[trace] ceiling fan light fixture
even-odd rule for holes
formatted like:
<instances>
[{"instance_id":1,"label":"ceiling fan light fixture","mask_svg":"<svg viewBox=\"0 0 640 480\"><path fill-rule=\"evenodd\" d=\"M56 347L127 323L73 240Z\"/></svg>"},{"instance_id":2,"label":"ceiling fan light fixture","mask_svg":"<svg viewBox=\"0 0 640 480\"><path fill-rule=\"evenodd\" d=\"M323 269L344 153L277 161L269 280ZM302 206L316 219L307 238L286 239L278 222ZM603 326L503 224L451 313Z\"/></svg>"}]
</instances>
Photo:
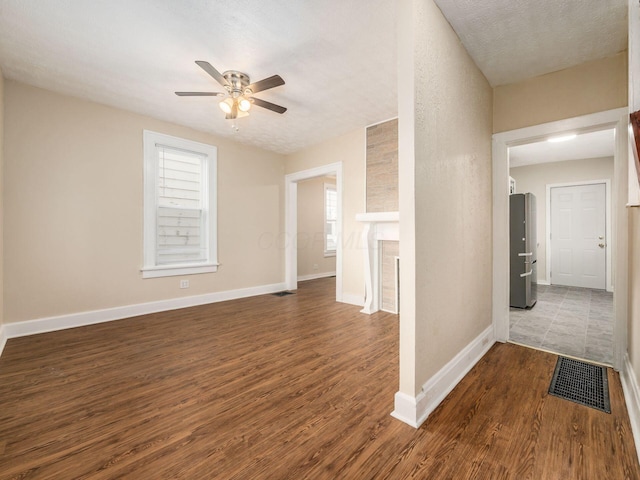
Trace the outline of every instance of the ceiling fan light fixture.
<instances>
[{"instance_id":1,"label":"ceiling fan light fixture","mask_svg":"<svg viewBox=\"0 0 640 480\"><path fill-rule=\"evenodd\" d=\"M232 111L233 104L233 100L231 98L227 98L219 103L219 106L222 111L226 114L230 114Z\"/></svg>"},{"instance_id":2,"label":"ceiling fan light fixture","mask_svg":"<svg viewBox=\"0 0 640 480\"><path fill-rule=\"evenodd\" d=\"M219 103L219 107L225 114L225 118L233 120L243 117L248 116L253 103L259 107L281 114L286 112L287 108L251 96L255 93L271 89L285 84L284 80L278 75L273 75L252 84L248 75L238 71L231 70L221 73L206 61L196 61L196 64L206 72L223 87L226 92L190 92L186 91L174 92L179 96L213 96L224 97Z\"/></svg>"},{"instance_id":3,"label":"ceiling fan light fixture","mask_svg":"<svg viewBox=\"0 0 640 480\"><path fill-rule=\"evenodd\" d=\"M251 107L251 102L247 98L241 97L238 100L238 109L244 112L248 112Z\"/></svg>"}]
</instances>

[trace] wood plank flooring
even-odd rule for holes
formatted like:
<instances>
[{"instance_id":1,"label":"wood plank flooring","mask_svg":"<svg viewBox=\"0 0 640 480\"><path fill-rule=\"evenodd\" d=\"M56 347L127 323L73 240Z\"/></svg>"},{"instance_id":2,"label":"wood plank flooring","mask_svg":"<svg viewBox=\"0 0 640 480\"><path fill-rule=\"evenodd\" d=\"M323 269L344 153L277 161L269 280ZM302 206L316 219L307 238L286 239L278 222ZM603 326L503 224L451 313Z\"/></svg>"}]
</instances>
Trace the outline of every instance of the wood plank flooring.
<instances>
[{"instance_id":1,"label":"wood plank flooring","mask_svg":"<svg viewBox=\"0 0 640 480\"><path fill-rule=\"evenodd\" d=\"M359 308L333 302L333 278L301 283L297 294L283 297L269 295L185 309L8 341L0 361L0 479L493 479L640 479L640 472L618 375L610 370L611 415L547 395L557 356L509 344L496 344L418 431L390 417L398 381L398 317L383 313L367 316L359 313Z\"/></svg>"}]
</instances>

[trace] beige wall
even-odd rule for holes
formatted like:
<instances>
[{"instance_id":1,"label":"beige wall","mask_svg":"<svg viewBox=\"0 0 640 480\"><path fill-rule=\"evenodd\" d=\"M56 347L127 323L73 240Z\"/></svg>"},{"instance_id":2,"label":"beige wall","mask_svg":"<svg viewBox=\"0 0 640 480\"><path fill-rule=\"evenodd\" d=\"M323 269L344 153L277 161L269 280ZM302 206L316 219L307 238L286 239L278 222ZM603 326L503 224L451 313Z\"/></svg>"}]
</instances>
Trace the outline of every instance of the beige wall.
<instances>
[{"instance_id":1,"label":"beige wall","mask_svg":"<svg viewBox=\"0 0 640 480\"><path fill-rule=\"evenodd\" d=\"M5 322L11 322L276 283L284 281L284 251L271 240L283 231L283 192L284 158L280 155L147 117L42 90L11 81L5 81L5 271ZM143 223L143 129L216 145L218 149L218 249L221 266L217 273L188 276L190 289L179 289L179 277L141 279Z\"/></svg>"},{"instance_id":2,"label":"beige wall","mask_svg":"<svg viewBox=\"0 0 640 480\"><path fill-rule=\"evenodd\" d=\"M511 168L510 174L516 181L517 193L531 192L536 196L537 204L538 279L540 281L544 281L547 275L546 266L546 184L568 183L573 182L595 180L613 180L614 164L613 157L566 161Z\"/></svg>"},{"instance_id":3,"label":"beige wall","mask_svg":"<svg viewBox=\"0 0 640 480\"><path fill-rule=\"evenodd\" d=\"M400 391L411 396L417 395L423 385L492 323L492 186L491 163L492 89L461 44L455 33L433 1L408 0L403 3L400 23L409 30L399 36L400 59L399 92L416 98L401 98L399 102L400 136L400 205L401 231L400 246L401 278ZM406 247L412 248L404 221L415 222L414 260ZM413 143L414 154L412 159L407 141ZM412 79L413 85L404 85L404 78ZM416 198L411 206L411 189ZM407 294L404 281L409 281ZM405 120L413 118L413 124Z\"/></svg>"},{"instance_id":4,"label":"beige wall","mask_svg":"<svg viewBox=\"0 0 640 480\"><path fill-rule=\"evenodd\" d=\"M287 156L285 166L287 174L298 172L337 162L342 162L343 168L343 223L342 227L343 263L343 296L345 301L352 299L364 302L364 256L361 239L362 225L354 219L356 214L365 212L365 127L336 138L329 140Z\"/></svg>"},{"instance_id":5,"label":"beige wall","mask_svg":"<svg viewBox=\"0 0 640 480\"><path fill-rule=\"evenodd\" d=\"M501 132L587 114L627 106L627 53L623 52L615 56L585 63L572 68L532 78L513 84L499 86L494 89L493 112L493 132Z\"/></svg>"},{"instance_id":6,"label":"beige wall","mask_svg":"<svg viewBox=\"0 0 640 480\"><path fill-rule=\"evenodd\" d=\"M298 277L329 273L336 274L336 256L325 257L324 252L324 184L335 185L335 178L321 177L298 182L298 197L297 220L298 231L297 236L297 257Z\"/></svg>"},{"instance_id":7,"label":"beige wall","mask_svg":"<svg viewBox=\"0 0 640 480\"><path fill-rule=\"evenodd\" d=\"M3 175L4 161L3 157L4 147L4 79L1 69L0 72L0 327L3 323L4 315L4 302L3 261L4 255L3 238L5 230L3 222L4 200L3 186L4 182Z\"/></svg>"}]
</instances>

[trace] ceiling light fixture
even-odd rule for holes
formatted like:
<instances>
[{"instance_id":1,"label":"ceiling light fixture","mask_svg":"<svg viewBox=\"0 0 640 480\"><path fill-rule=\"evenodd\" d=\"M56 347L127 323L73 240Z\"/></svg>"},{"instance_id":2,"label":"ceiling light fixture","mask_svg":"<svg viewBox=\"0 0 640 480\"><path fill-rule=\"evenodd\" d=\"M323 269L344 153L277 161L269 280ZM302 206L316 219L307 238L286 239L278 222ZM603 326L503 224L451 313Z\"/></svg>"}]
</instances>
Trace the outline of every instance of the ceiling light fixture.
<instances>
[{"instance_id":1,"label":"ceiling light fixture","mask_svg":"<svg viewBox=\"0 0 640 480\"><path fill-rule=\"evenodd\" d=\"M244 112L248 112L251 107L251 103L247 98L241 97L237 100L238 102L238 109Z\"/></svg>"},{"instance_id":2,"label":"ceiling light fixture","mask_svg":"<svg viewBox=\"0 0 640 480\"><path fill-rule=\"evenodd\" d=\"M558 136L554 137L551 137L547 139L548 142L555 143L567 141L575 139L577 135L575 134L569 134L567 135Z\"/></svg>"},{"instance_id":3,"label":"ceiling light fixture","mask_svg":"<svg viewBox=\"0 0 640 480\"><path fill-rule=\"evenodd\" d=\"M284 80L278 75L273 75L257 82L251 83L248 75L239 71L231 70L221 73L206 61L196 61L196 64L204 70L224 88L226 92L174 92L179 96L206 96L227 97L219 103L219 107L225 114L225 119L232 121L233 128L237 130L236 119L248 116L253 104L259 107L281 114L285 113L287 108L253 97L254 93L265 91L285 84Z\"/></svg>"},{"instance_id":4,"label":"ceiling light fixture","mask_svg":"<svg viewBox=\"0 0 640 480\"><path fill-rule=\"evenodd\" d=\"M220 102L219 105L220 109L226 114L230 114L232 112L233 104L233 100L230 98L226 98L226 99Z\"/></svg>"},{"instance_id":5,"label":"ceiling light fixture","mask_svg":"<svg viewBox=\"0 0 640 480\"><path fill-rule=\"evenodd\" d=\"M234 105L237 112L238 117L243 113L247 114L252 104L250 100L244 97L240 97L238 98L227 98L219 103L220 109L227 115L231 114L234 110Z\"/></svg>"}]
</instances>

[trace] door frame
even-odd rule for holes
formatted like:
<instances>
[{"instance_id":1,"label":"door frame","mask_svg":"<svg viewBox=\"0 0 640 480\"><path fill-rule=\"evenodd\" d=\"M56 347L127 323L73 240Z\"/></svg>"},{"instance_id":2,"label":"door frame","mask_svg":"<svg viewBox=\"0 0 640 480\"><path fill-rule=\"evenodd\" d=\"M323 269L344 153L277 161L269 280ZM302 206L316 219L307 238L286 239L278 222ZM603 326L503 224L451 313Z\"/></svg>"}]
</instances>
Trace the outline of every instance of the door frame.
<instances>
[{"instance_id":1,"label":"door frame","mask_svg":"<svg viewBox=\"0 0 640 480\"><path fill-rule=\"evenodd\" d=\"M285 235L284 239L285 259L285 284L287 290L297 290L297 284L297 206L297 184L301 181L331 175L336 175L337 204L338 203L336 227L338 241L336 251L336 301L341 302L342 298L343 258L342 239L343 182L343 169L342 162L333 163L285 175Z\"/></svg>"},{"instance_id":2,"label":"door frame","mask_svg":"<svg viewBox=\"0 0 640 480\"><path fill-rule=\"evenodd\" d=\"M561 133L583 133L608 129L615 129L614 168L612 208L613 251L615 255L612 263L614 291L614 332L613 365L616 370L622 369L627 340L628 286L628 219L625 206L628 200L628 173L629 169L628 146L628 109L625 107L494 134L493 139L493 269L492 318L496 341L505 342L509 340L509 246L508 187L509 147L537 142Z\"/></svg>"},{"instance_id":3,"label":"door frame","mask_svg":"<svg viewBox=\"0 0 640 480\"><path fill-rule=\"evenodd\" d=\"M545 261L546 273L545 283L550 286L551 282L550 274L551 266L551 204L550 197L552 188L557 188L590 185L605 184L605 234L606 238L605 249L605 286L607 292L613 292L613 284L611 274L612 245L614 244L614 239L612 235L611 214L611 181L608 179L592 180L551 184L546 184L546 240L546 257Z\"/></svg>"}]
</instances>

